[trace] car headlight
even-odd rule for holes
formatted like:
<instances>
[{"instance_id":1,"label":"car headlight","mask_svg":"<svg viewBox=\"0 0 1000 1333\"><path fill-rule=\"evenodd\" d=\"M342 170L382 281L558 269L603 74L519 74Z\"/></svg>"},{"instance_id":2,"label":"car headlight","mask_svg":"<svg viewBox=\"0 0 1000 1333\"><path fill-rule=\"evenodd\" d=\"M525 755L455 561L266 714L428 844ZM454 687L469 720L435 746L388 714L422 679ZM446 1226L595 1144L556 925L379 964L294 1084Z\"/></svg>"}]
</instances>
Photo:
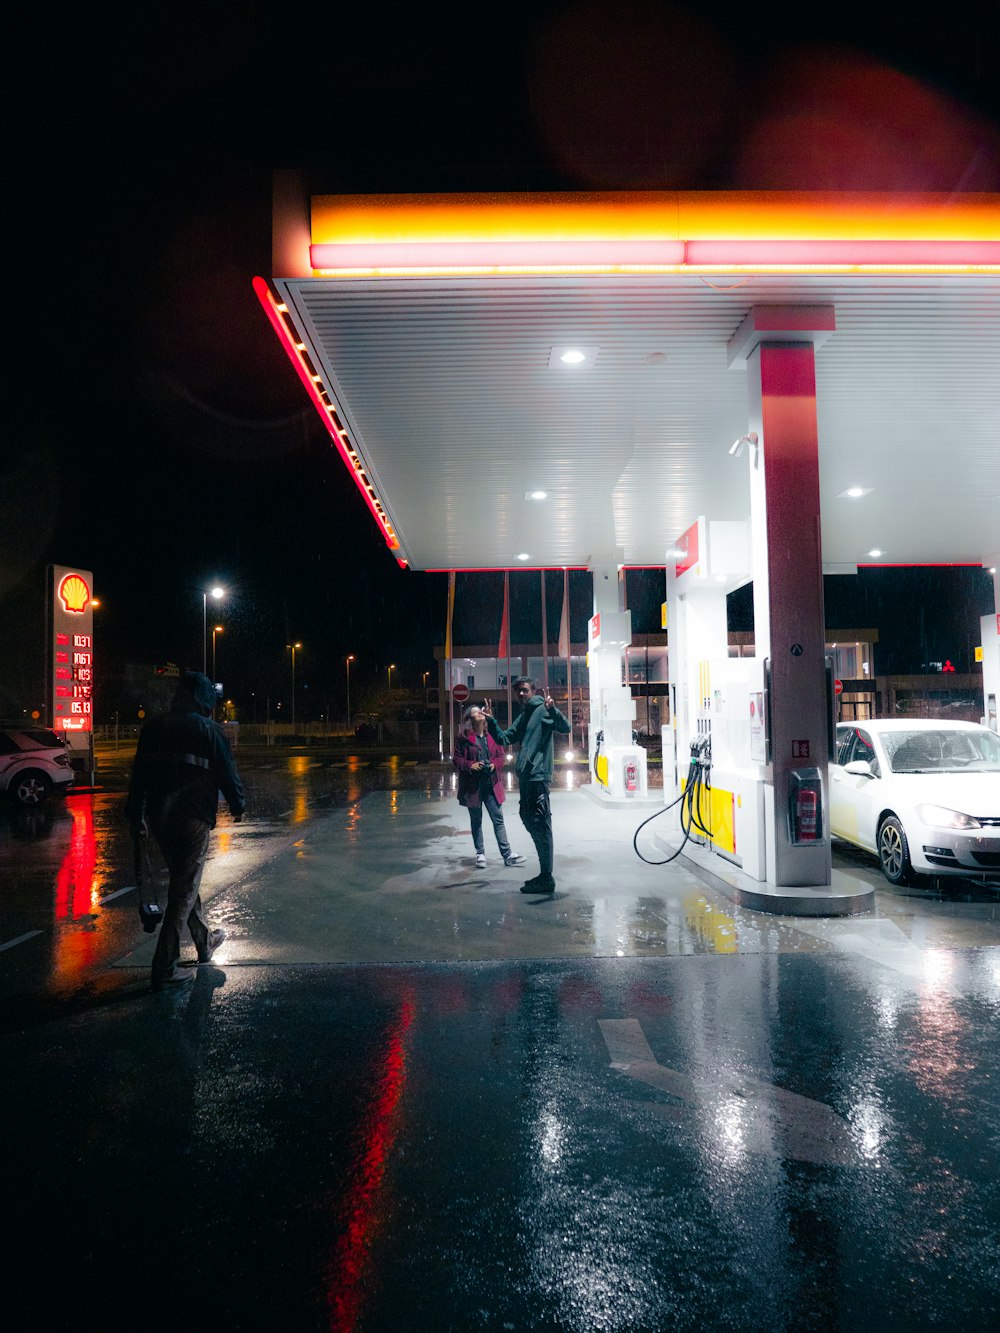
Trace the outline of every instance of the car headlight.
<instances>
[{"instance_id":1,"label":"car headlight","mask_svg":"<svg viewBox=\"0 0 1000 1333\"><path fill-rule=\"evenodd\" d=\"M921 821L929 826L954 829L974 829L982 827L978 820L961 812L934 804L921 804L916 807L917 814Z\"/></svg>"}]
</instances>

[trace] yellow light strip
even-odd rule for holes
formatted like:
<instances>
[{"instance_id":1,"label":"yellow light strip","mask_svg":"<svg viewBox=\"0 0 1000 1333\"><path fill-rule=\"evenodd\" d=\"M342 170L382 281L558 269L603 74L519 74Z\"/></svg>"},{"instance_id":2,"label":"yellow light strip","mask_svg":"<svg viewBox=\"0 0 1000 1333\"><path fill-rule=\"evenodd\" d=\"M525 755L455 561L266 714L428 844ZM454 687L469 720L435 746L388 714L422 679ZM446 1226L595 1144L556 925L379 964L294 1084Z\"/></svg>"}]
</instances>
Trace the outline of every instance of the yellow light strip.
<instances>
[{"instance_id":1,"label":"yellow light strip","mask_svg":"<svg viewBox=\"0 0 1000 1333\"><path fill-rule=\"evenodd\" d=\"M691 192L681 192L354 196L313 196L311 203L311 240L313 244L410 243L414 242L668 239L735 240L771 239L864 240L876 237L885 240L994 240L1000 237L1000 194L977 194L854 192Z\"/></svg>"}]
</instances>

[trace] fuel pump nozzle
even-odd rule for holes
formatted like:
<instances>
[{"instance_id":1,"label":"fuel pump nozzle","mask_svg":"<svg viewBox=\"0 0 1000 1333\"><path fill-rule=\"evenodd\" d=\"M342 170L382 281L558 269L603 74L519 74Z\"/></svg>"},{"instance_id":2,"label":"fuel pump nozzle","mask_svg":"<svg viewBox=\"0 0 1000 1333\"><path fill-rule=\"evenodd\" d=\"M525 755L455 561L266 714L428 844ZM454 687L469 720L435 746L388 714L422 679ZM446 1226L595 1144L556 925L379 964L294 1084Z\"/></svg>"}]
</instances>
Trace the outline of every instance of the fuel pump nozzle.
<instances>
[{"instance_id":1,"label":"fuel pump nozzle","mask_svg":"<svg viewBox=\"0 0 1000 1333\"><path fill-rule=\"evenodd\" d=\"M704 767L710 767L711 759L711 733L704 733L693 738L690 745L691 763Z\"/></svg>"}]
</instances>

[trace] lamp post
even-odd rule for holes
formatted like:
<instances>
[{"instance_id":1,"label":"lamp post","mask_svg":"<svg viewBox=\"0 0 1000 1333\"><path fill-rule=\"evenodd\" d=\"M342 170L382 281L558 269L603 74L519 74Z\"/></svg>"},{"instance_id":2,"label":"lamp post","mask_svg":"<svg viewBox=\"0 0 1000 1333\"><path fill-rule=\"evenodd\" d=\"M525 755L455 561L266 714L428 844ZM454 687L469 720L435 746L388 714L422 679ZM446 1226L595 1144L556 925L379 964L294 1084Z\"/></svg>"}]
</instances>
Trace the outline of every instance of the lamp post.
<instances>
[{"instance_id":1,"label":"lamp post","mask_svg":"<svg viewBox=\"0 0 1000 1333\"><path fill-rule=\"evenodd\" d=\"M345 660L347 683L347 719L348 731L351 727L350 689L350 664L355 659L355 655L347 655Z\"/></svg>"},{"instance_id":2,"label":"lamp post","mask_svg":"<svg viewBox=\"0 0 1000 1333\"><path fill-rule=\"evenodd\" d=\"M203 674L207 674L207 599L210 594L214 600L219 601L225 594L225 590L221 587L217 585L208 590L203 590Z\"/></svg>"},{"instance_id":3,"label":"lamp post","mask_svg":"<svg viewBox=\"0 0 1000 1333\"><path fill-rule=\"evenodd\" d=\"M216 635L225 631L223 625L214 625L212 633L212 681L214 686L216 679Z\"/></svg>"},{"instance_id":4,"label":"lamp post","mask_svg":"<svg viewBox=\"0 0 1000 1333\"><path fill-rule=\"evenodd\" d=\"M299 642L287 645L291 651L291 685L292 689L291 702L291 721L292 733L294 736L295 728L295 669L296 651L302 648L302 644Z\"/></svg>"},{"instance_id":5,"label":"lamp post","mask_svg":"<svg viewBox=\"0 0 1000 1333\"><path fill-rule=\"evenodd\" d=\"M391 703L391 671L395 668L395 664L390 664L387 671L388 687L388 694L387 705Z\"/></svg>"}]
</instances>

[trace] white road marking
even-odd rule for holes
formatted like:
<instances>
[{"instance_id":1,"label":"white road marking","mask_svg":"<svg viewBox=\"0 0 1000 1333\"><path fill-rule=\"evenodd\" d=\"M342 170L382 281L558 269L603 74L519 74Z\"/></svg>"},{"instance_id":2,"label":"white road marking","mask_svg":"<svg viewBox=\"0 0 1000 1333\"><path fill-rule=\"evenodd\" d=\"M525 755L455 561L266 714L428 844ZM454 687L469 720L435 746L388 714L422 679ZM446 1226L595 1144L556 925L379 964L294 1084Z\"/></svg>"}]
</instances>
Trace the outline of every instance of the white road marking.
<instances>
[{"instance_id":1,"label":"white road marking","mask_svg":"<svg viewBox=\"0 0 1000 1333\"><path fill-rule=\"evenodd\" d=\"M885 967L910 986L916 988L929 984L926 951L911 941L895 922L880 918L869 920L806 920L796 918L793 929L826 942L845 954L853 954ZM959 997L963 992L946 978L934 976L933 988Z\"/></svg>"},{"instance_id":2,"label":"white road marking","mask_svg":"<svg viewBox=\"0 0 1000 1333\"><path fill-rule=\"evenodd\" d=\"M4 951L42 934L42 930L32 930L4 943L0 944L0 951Z\"/></svg>"},{"instance_id":3,"label":"white road marking","mask_svg":"<svg viewBox=\"0 0 1000 1333\"><path fill-rule=\"evenodd\" d=\"M97 899L98 905L102 905L125 894L130 893L135 891L136 886L127 886Z\"/></svg>"},{"instance_id":4,"label":"white road marking","mask_svg":"<svg viewBox=\"0 0 1000 1333\"><path fill-rule=\"evenodd\" d=\"M831 1165L851 1166L859 1164L858 1153L847 1122L827 1105L765 1082L724 1070L711 1070L692 1077L658 1064L637 1020L598 1020L615 1070L682 1101L696 1113L699 1134L717 1134L720 1153L753 1152L766 1156ZM641 1105L660 1118L676 1122L686 1120L681 1107L642 1101Z\"/></svg>"}]
</instances>

